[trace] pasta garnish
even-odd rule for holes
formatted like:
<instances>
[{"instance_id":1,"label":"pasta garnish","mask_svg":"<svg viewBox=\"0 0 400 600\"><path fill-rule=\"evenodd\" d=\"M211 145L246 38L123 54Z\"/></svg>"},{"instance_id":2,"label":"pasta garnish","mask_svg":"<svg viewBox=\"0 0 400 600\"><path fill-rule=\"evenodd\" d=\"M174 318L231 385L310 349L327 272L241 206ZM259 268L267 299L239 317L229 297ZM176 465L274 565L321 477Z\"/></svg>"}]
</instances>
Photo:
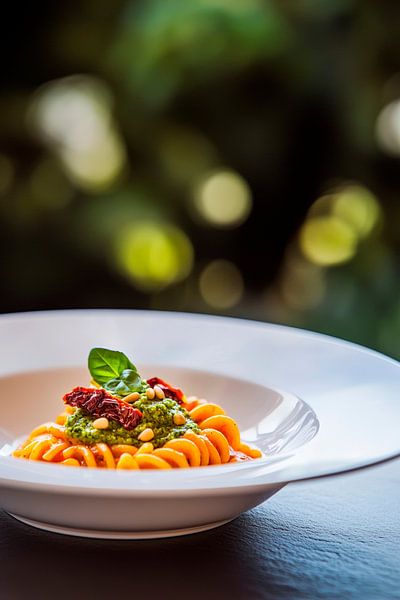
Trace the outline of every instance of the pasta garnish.
<instances>
[{"instance_id":1,"label":"pasta garnish","mask_svg":"<svg viewBox=\"0 0 400 600\"><path fill-rule=\"evenodd\" d=\"M68 466L124 470L193 468L252 460L262 457L261 451L241 441L239 428L235 420L227 415L220 405L191 396L187 398L182 391L159 378L154 377L146 381L142 379L129 359L119 352L98 348L92 350L89 356L89 368L92 378L92 388L79 387L64 396L65 407L53 422L47 422L35 428L28 437L13 453L13 457ZM100 421L104 424L96 430L96 424ZM152 441L140 441L147 438Z\"/></svg>"}]
</instances>

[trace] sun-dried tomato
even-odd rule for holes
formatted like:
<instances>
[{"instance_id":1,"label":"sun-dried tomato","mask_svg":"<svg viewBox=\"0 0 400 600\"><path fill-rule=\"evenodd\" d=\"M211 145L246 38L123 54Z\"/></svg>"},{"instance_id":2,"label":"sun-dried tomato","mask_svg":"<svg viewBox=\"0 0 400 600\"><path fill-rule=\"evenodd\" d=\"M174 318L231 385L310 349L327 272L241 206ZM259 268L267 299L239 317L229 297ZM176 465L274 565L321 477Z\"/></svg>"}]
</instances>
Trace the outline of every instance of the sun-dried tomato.
<instances>
[{"instance_id":1,"label":"sun-dried tomato","mask_svg":"<svg viewBox=\"0 0 400 600\"><path fill-rule=\"evenodd\" d=\"M95 418L104 417L119 422L125 429L130 430L134 429L138 424L142 418L142 413L127 402L114 397L105 390L92 388L76 387L69 393L65 394L63 399L66 404L83 409Z\"/></svg>"},{"instance_id":2,"label":"sun-dried tomato","mask_svg":"<svg viewBox=\"0 0 400 600\"><path fill-rule=\"evenodd\" d=\"M174 400L180 404L184 403L183 402L184 394L179 388L174 388L168 383L158 377L154 377L146 380L150 387L154 388L155 385L159 386L164 392L165 396Z\"/></svg>"}]
</instances>

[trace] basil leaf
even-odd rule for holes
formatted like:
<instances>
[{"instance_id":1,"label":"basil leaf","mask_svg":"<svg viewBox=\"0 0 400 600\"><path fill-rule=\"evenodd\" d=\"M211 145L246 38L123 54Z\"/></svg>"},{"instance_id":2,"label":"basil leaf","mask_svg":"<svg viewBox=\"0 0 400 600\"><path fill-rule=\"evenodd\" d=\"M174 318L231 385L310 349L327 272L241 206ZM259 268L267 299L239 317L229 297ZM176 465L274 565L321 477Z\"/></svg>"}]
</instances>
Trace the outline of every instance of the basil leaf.
<instances>
[{"instance_id":1,"label":"basil leaf","mask_svg":"<svg viewBox=\"0 0 400 600\"><path fill-rule=\"evenodd\" d=\"M138 392L140 393L144 391L143 385L143 381L136 370L129 369L125 369L119 376L108 381L104 384L104 388L111 393L120 397L126 396L134 392Z\"/></svg>"},{"instance_id":2,"label":"basil leaf","mask_svg":"<svg viewBox=\"0 0 400 600\"><path fill-rule=\"evenodd\" d=\"M94 348L89 352L88 363L88 367L93 380L98 384L103 385L113 379L120 377L125 370L129 370L134 373L139 377L136 367L131 362L126 355L121 352L102 348Z\"/></svg>"}]
</instances>

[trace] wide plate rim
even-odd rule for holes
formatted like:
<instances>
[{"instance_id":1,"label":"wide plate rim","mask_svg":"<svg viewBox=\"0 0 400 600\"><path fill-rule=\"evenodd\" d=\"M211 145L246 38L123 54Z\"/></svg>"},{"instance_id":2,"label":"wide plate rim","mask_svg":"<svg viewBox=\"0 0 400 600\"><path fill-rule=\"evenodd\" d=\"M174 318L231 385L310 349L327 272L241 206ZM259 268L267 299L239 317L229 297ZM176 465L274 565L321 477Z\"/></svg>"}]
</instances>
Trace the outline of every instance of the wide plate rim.
<instances>
[{"instance_id":1,"label":"wide plate rim","mask_svg":"<svg viewBox=\"0 0 400 600\"><path fill-rule=\"evenodd\" d=\"M255 472L261 470L254 466L254 478L243 484L214 486L210 481L216 478L211 475L202 477L202 487L173 487L163 482L163 486L134 489L129 486L119 486L112 490L108 485L102 485L101 478L106 473L97 473L99 482L96 486L85 486L77 484L60 486L58 482L53 485L39 482L35 483L27 481L22 478L13 482L8 478L3 478L0 470L0 485L24 487L35 489L52 489L58 493L64 492L69 493L77 492L87 494L101 492L112 496L114 491L116 496L123 494L131 496L147 494L151 492L158 496L167 493L188 494L202 490L204 492L221 493L225 490L243 489L243 487L252 488L284 485L291 482L312 480L356 471L392 460L400 456L400 447L394 452L379 457L364 464L353 464L326 472L321 472L295 477L285 477L285 468L280 476L272 479L267 475ZM275 331L280 330L296 336L305 336L310 339L322 339L337 346L344 346L386 362L396 367L400 366L399 362L376 351L345 340L299 328L241 318L192 313L127 309L66 309L60 310L33 311L0 315L0 329L3 322L14 319L21 320L32 318L38 319L77 316L83 317L87 315L95 316L101 314L116 316L130 315L134 314L139 315L155 316L167 318L202 319L222 321L239 326L243 325ZM162 473L154 473L154 484L161 482ZM36 465L48 469L48 465ZM130 476L127 472L122 476ZM1 376L9 374L5 372ZM249 469L245 470L250 473Z\"/></svg>"}]
</instances>

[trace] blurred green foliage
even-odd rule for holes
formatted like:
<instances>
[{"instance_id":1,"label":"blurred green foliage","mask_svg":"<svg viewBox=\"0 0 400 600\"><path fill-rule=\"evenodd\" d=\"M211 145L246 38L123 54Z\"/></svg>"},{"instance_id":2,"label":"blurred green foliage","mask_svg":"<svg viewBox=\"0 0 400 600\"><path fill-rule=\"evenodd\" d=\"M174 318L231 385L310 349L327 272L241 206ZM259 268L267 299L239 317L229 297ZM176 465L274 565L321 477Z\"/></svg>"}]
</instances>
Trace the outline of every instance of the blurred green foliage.
<instances>
[{"instance_id":1,"label":"blurred green foliage","mask_svg":"<svg viewBox=\"0 0 400 600\"><path fill-rule=\"evenodd\" d=\"M146 109L159 109L185 88L191 89L199 83L204 84L219 76L239 73L251 66L278 54L287 44L289 26L273 2L262 0L237 0L233 2L226 0L194 0L187 2L180 0L151 0L153 1L128 4L122 16L122 22L118 31L118 38L111 51L109 65L130 89L133 94L141 99Z\"/></svg>"},{"instance_id":2,"label":"blurred green foliage","mask_svg":"<svg viewBox=\"0 0 400 600\"><path fill-rule=\"evenodd\" d=\"M69 307L144 307L228 314L301 326L356 341L400 358L399 202L400 180L400 6L396 1L350 0L118 0L76 0L54 8L49 2L28 14L29 28L10 6L8 34L2 37L2 56L6 58L0 104L0 310L5 311Z\"/></svg>"}]
</instances>

